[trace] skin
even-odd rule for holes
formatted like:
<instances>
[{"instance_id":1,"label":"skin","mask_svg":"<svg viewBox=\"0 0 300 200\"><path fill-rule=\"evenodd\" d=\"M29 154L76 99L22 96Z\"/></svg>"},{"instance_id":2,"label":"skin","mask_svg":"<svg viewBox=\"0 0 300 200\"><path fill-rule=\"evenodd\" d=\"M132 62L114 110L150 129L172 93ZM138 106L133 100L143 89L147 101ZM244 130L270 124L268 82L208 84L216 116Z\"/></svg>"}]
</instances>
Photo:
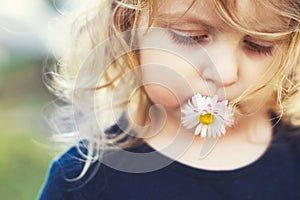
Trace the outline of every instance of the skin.
<instances>
[{"instance_id":1,"label":"skin","mask_svg":"<svg viewBox=\"0 0 300 200\"><path fill-rule=\"evenodd\" d=\"M240 103L235 114L235 125L227 130L226 135L221 137L210 155L205 160L198 160L199 150L204 141L202 138L193 136L194 129L185 129L180 126L180 108L187 103L187 100L197 93L208 96L218 95L220 100L227 99L231 101L243 95L245 91L251 91L268 83L279 67L271 64L278 51L274 42L249 36L230 27L226 24L215 14L213 5L208 1L198 1L187 14L186 16L179 20L166 26L167 17L173 19L182 15L190 5L188 1L162 1L158 14L165 17L153 23L153 27L157 28L141 34L139 41L141 49L139 56L142 69L142 75L145 88L147 94L154 104L159 104L163 106L167 114L166 122L159 133L144 140L154 148L159 150L167 146L182 145L173 141L177 134L182 140L186 139L192 141L184 150L181 155L173 158L183 163L197 168L215 170L227 170L240 168L253 162L263 155L269 144L272 136L272 125L269 119L267 103L271 98L274 89L272 84L250 98ZM267 28L272 31L281 27L280 20L276 23L267 23L276 17L273 13L265 8L257 7L249 0L239 0L236 5L239 18L243 20L245 24L255 30L262 30ZM170 30L174 33L181 36L205 36L194 45L179 44L170 35ZM268 47L272 46L272 54L254 52L245 41ZM140 28L147 27L146 16L140 22ZM265 15L254 15L257 10ZM173 156L165 153L169 157Z\"/></svg>"}]
</instances>

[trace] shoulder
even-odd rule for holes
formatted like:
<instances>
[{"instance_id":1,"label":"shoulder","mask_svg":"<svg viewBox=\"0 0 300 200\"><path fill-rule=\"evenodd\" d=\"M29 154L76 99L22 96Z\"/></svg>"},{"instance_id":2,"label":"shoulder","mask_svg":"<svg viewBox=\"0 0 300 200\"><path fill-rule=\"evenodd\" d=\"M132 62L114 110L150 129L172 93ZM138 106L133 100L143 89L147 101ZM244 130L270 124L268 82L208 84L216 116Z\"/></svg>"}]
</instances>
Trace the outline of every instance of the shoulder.
<instances>
[{"instance_id":1,"label":"shoulder","mask_svg":"<svg viewBox=\"0 0 300 200\"><path fill-rule=\"evenodd\" d=\"M84 169L85 163L85 159L83 155L86 153L86 149L82 146L78 147L74 146L57 158L51 163L47 177L40 194L39 199L77 199L84 199L84 193L88 190L93 187L95 177L98 172L99 174L100 162L97 161L91 164L91 165L83 176L81 178L80 176ZM97 184L100 189L102 180L98 175ZM73 197L76 196L76 198Z\"/></svg>"},{"instance_id":2,"label":"shoulder","mask_svg":"<svg viewBox=\"0 0 300 200\"><path fill-rule=\"evenodd\" d=\"M298 126L286 126L285 131L284 129L284 134L286 138L290 141L291 146L298 154L300 157L300 127Z\"/></svg>"},{"instance_id":3,"label":"shoulder","mask_svg":"<svg viewBox=\"0 0 300 200\"><path fill-rule=\"evenodd\" d=\"M292 159L294 160L296 159L299 163L300 161L300 128L299 126L295 126L289 125L283 122L279 122L274 128L274 136L273 147L279 150L285 150L281 153L287 152Z\"/></svg>"}]
</instances>

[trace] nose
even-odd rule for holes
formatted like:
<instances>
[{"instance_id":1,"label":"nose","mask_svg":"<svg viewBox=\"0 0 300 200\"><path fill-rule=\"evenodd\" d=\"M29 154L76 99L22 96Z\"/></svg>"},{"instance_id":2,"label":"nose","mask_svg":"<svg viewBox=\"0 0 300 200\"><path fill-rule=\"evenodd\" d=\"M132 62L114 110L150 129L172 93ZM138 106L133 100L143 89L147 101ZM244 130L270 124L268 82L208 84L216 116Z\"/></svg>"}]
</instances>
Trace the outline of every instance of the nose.
<instances>
[{"instance_id":1,"label":"nose","mask_svg":"<svg viewBox=\"0 0 300 200\"><path fill-rule=\"evenodd\" d=\"M203 78L207 81L213 82L216 86L221 87L227 87L233 85L238 79L239 68L240 62L239 64L238 46L232 41L228 40L226 41L220 41L216 43L210 47L206 49L211 61L204 67L202 74Z\"/></svg>"}]
</instances>

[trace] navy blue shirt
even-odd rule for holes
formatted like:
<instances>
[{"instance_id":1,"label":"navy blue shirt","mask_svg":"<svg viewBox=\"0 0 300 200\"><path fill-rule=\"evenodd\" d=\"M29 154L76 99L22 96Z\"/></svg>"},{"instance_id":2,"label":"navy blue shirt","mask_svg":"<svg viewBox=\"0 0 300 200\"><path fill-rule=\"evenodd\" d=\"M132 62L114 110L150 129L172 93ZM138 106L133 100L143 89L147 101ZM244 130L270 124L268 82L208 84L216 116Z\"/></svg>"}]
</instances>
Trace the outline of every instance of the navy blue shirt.
<instances>
[{"instance_id":1,"label":"navy blue shirt","mask_svg":"<svg viewBox=\"0 0 300 200\"><path fill-rule=\"evenodd\" d=\"M151 172L143 173L132 173L119 171L103 164L99 162L93 163L84 177L76 181L71 181L67 179L79 176L83 166L82 158L75 147L72 148L52 163L48 176L38 199L47 200L73 199L82 200L84 199L91 200L163 200L167 199L174 200L230 199L234 200L251 199L255 200L266 199L274 200L281 199L294 199L292 200L300 199L300 137L298 128L290 128L280 123L274 128L273 141L265 153L257 160L251 164L235 170L214 171L197 169L175 161L163 168ZM131 150L142 153L155 151L145 143ZM169 159L162 155L157 155Z\"/></svg>"}]
</instances>

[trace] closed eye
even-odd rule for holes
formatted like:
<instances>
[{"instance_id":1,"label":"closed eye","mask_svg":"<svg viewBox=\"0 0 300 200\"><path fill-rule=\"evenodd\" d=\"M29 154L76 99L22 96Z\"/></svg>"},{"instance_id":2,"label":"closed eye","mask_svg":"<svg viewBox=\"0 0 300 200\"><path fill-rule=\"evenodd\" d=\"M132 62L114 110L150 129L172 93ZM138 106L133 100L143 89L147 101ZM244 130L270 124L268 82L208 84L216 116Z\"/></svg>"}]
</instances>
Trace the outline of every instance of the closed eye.
<instances>
[{"instance_id":1,"label":"closed eye","mask_svg":"<svg viewBox=\"0 0 300 200\"><path fill-rule=\"evenodd\" d=\"M246 38L243 42L245 43L247 48L251 51L255 53L258 53L260 55L262 54L267 56L271 56L273 55L273 51L274 47L273 45L269 46L266 46L258 44L247 39Z\"/></svg>"},{"instance_id":2,"label":"closed eye","mask_svg":"<svg viewBox=\"0 0 300 200\"><path fill-rule=\"evenodd\" d=\"M195 35L190 35L182 33L177 32L179 31L170 30L168 31L170 35L172 40L177 44L181 45L192 46L194 45L207 43L209 39L209 36L207 34Z\"/></svg>"}]
</instances>

